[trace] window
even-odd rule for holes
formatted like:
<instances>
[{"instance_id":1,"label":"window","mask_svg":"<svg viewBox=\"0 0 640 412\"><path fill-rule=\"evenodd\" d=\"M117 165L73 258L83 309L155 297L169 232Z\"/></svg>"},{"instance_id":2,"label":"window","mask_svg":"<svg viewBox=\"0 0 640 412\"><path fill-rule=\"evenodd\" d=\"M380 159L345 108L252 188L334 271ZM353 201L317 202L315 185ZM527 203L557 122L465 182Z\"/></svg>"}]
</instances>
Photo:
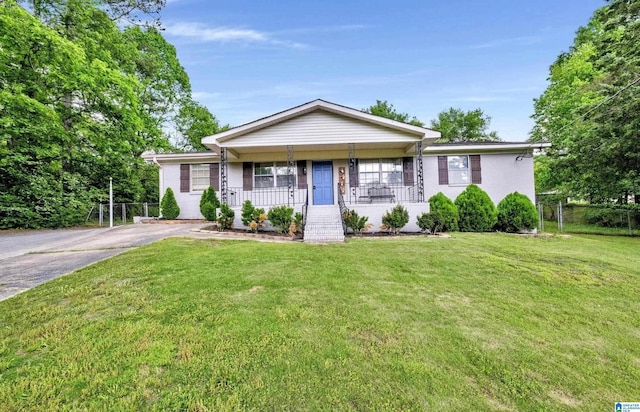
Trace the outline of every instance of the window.
<instances>
[{"instance_id":1,"label":"window","mask_svg":"<svg viewBox=\"0 0 640 412\"><path fill-rule=\"evenodd\" d=\"M464 155L464 156L447 156L448 170L448 183L452 185L456 185L457 184L461 185L470 183L469 156Z\"/></svg>"},{"instance_id":2,"label":"window","mask_svg":"<svg viewBox=\"0 0 640 412\"><path fill-rule=\"evenodd\" d=\"M402 159L359 159L359 183L363 185L398 184L402 184L403 174L403 168Z\"/></svg>"},{"instance_id":3,"label":"window","mask_svg":"<svg viewBox=\"0 0 640 412\"><path fill-rule=\"evenodd\" d=\"M287 162L263 162L261 163L255 163L254 173L255 189L279 187L287 187L288 185ZM296 169L294 165L291 176L293 186L296 186Z\"/></svg>"},{"instance_id":4,"label":"window","mask_svg":"<svg viewBox=\"0 0 640 412\"><path fill-rule=\"evenodd\" d=\"M192 164L191 167L191 191L203 191L210 186L210 164Z\"/></svg>"}]
</instances>

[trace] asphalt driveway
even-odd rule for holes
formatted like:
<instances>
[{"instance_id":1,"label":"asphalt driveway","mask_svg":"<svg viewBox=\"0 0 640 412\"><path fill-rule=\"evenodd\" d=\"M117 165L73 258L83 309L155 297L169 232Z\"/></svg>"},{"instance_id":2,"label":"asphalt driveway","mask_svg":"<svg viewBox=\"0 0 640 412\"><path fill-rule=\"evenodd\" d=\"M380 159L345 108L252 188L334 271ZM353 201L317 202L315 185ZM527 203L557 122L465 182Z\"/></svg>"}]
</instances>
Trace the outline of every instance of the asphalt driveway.
<instances>
[{"instance_id":1,"label":"asphalt driveway","mask_svg":"<svg viewBox=\"0 0 640 412\"><path fill-rule=\"evenodd\" d=\"M201 236L191 231L207 225L201 224L137 224L110 228L88 229L67 229L0 234L0 300L3 300L50 280L138 246L144 245L171 236Z\"/></svg>"}]
</instances>

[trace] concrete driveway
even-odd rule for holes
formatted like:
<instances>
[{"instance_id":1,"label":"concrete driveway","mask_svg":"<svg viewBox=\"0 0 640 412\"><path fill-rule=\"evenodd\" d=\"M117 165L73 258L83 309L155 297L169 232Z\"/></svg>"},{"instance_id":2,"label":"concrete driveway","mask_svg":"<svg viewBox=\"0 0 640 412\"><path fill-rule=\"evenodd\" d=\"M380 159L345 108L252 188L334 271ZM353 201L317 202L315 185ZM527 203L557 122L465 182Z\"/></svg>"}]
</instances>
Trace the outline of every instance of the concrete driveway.
<instances>
[{"instance_id":1,"label":"concrete driveway","mask_svg":"<svg viewBox=\"0 0 640 412\"><path fill-rule=\"evenodd\" d=\"M130 249L172 236L185 236L206 237L191 230L201 228L207 224L137 224L110 228L88 229L66 229L0 234L0 301L55 278Z\"/></svg>"}]
</instances>

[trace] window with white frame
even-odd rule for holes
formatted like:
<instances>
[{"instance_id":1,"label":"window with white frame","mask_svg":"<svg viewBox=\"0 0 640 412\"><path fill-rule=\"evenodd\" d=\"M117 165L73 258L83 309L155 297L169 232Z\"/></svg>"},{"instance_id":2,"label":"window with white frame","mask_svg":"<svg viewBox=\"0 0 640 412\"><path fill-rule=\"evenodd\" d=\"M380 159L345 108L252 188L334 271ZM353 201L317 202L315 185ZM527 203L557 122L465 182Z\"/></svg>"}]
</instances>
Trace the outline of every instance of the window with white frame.
<instances>
[{"instance_id":1,"label":"window with white frame","mask_svg":"<svg viewBox=\"0 0 640 412\"><path fill-rule=\"evenodd\" d=\"M448 168L448 183L454 185L459 184L461 185L470 183L471 178L469 163L469 156L465 155L460 156L447 156Z\"/></svg>"},{"instance_id":2,"label":"window with white frame","mask_svg":"<svg viewBox=\"0 0 640 412\"><path fill-rule=\"evenodd\" d=\"M379 185L383 184L398 185L402 184L403 174L403 169L402 158L396 159L360 159L358 168L359 170L359 184L364 185Z\"/></svg>"},{"instance_id":3,"label":"window with white frame","mask_svg":"<svg viewBox=\"0 0 640 412\"><path fill-rule=\"evenodd\" d=\"M191 164L191 191L203 191L209 187L210 183L210 164Z\"/></svg>"},{"instance_id":4,"label":"window with white frame","mask_svg":"<svg viewBox=\"0 0 640 412\"><path fill-rule=\"evenodd\" d=\"M287 164L286 162L263 162L259 163L255 163L254 172L254 187L257 189L279 187L287 187L289 178ZM294 166L291 171L292 185L296 186L296 167Z\"/></svg>"}]
</instances>

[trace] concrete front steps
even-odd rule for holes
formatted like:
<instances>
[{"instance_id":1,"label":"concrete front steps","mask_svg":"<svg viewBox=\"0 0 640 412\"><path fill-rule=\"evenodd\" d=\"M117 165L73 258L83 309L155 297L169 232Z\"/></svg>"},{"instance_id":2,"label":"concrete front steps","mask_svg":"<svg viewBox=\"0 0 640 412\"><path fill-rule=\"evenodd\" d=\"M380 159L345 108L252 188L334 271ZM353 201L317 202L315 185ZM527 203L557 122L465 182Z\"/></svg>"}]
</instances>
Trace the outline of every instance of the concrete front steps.
<instances>
[{"instance_id":1,"label":"concrete front steps","mask_svg":"<svg viewBox=\"0 0 640 412\"><path fill-rule=\"evenodd\" d=\"M317 206L308 205L308 209L304 237L305 242L319 243L338 242L344 242L344 235L340 210L337 205Z\"/></svg>"}]
</instances>

